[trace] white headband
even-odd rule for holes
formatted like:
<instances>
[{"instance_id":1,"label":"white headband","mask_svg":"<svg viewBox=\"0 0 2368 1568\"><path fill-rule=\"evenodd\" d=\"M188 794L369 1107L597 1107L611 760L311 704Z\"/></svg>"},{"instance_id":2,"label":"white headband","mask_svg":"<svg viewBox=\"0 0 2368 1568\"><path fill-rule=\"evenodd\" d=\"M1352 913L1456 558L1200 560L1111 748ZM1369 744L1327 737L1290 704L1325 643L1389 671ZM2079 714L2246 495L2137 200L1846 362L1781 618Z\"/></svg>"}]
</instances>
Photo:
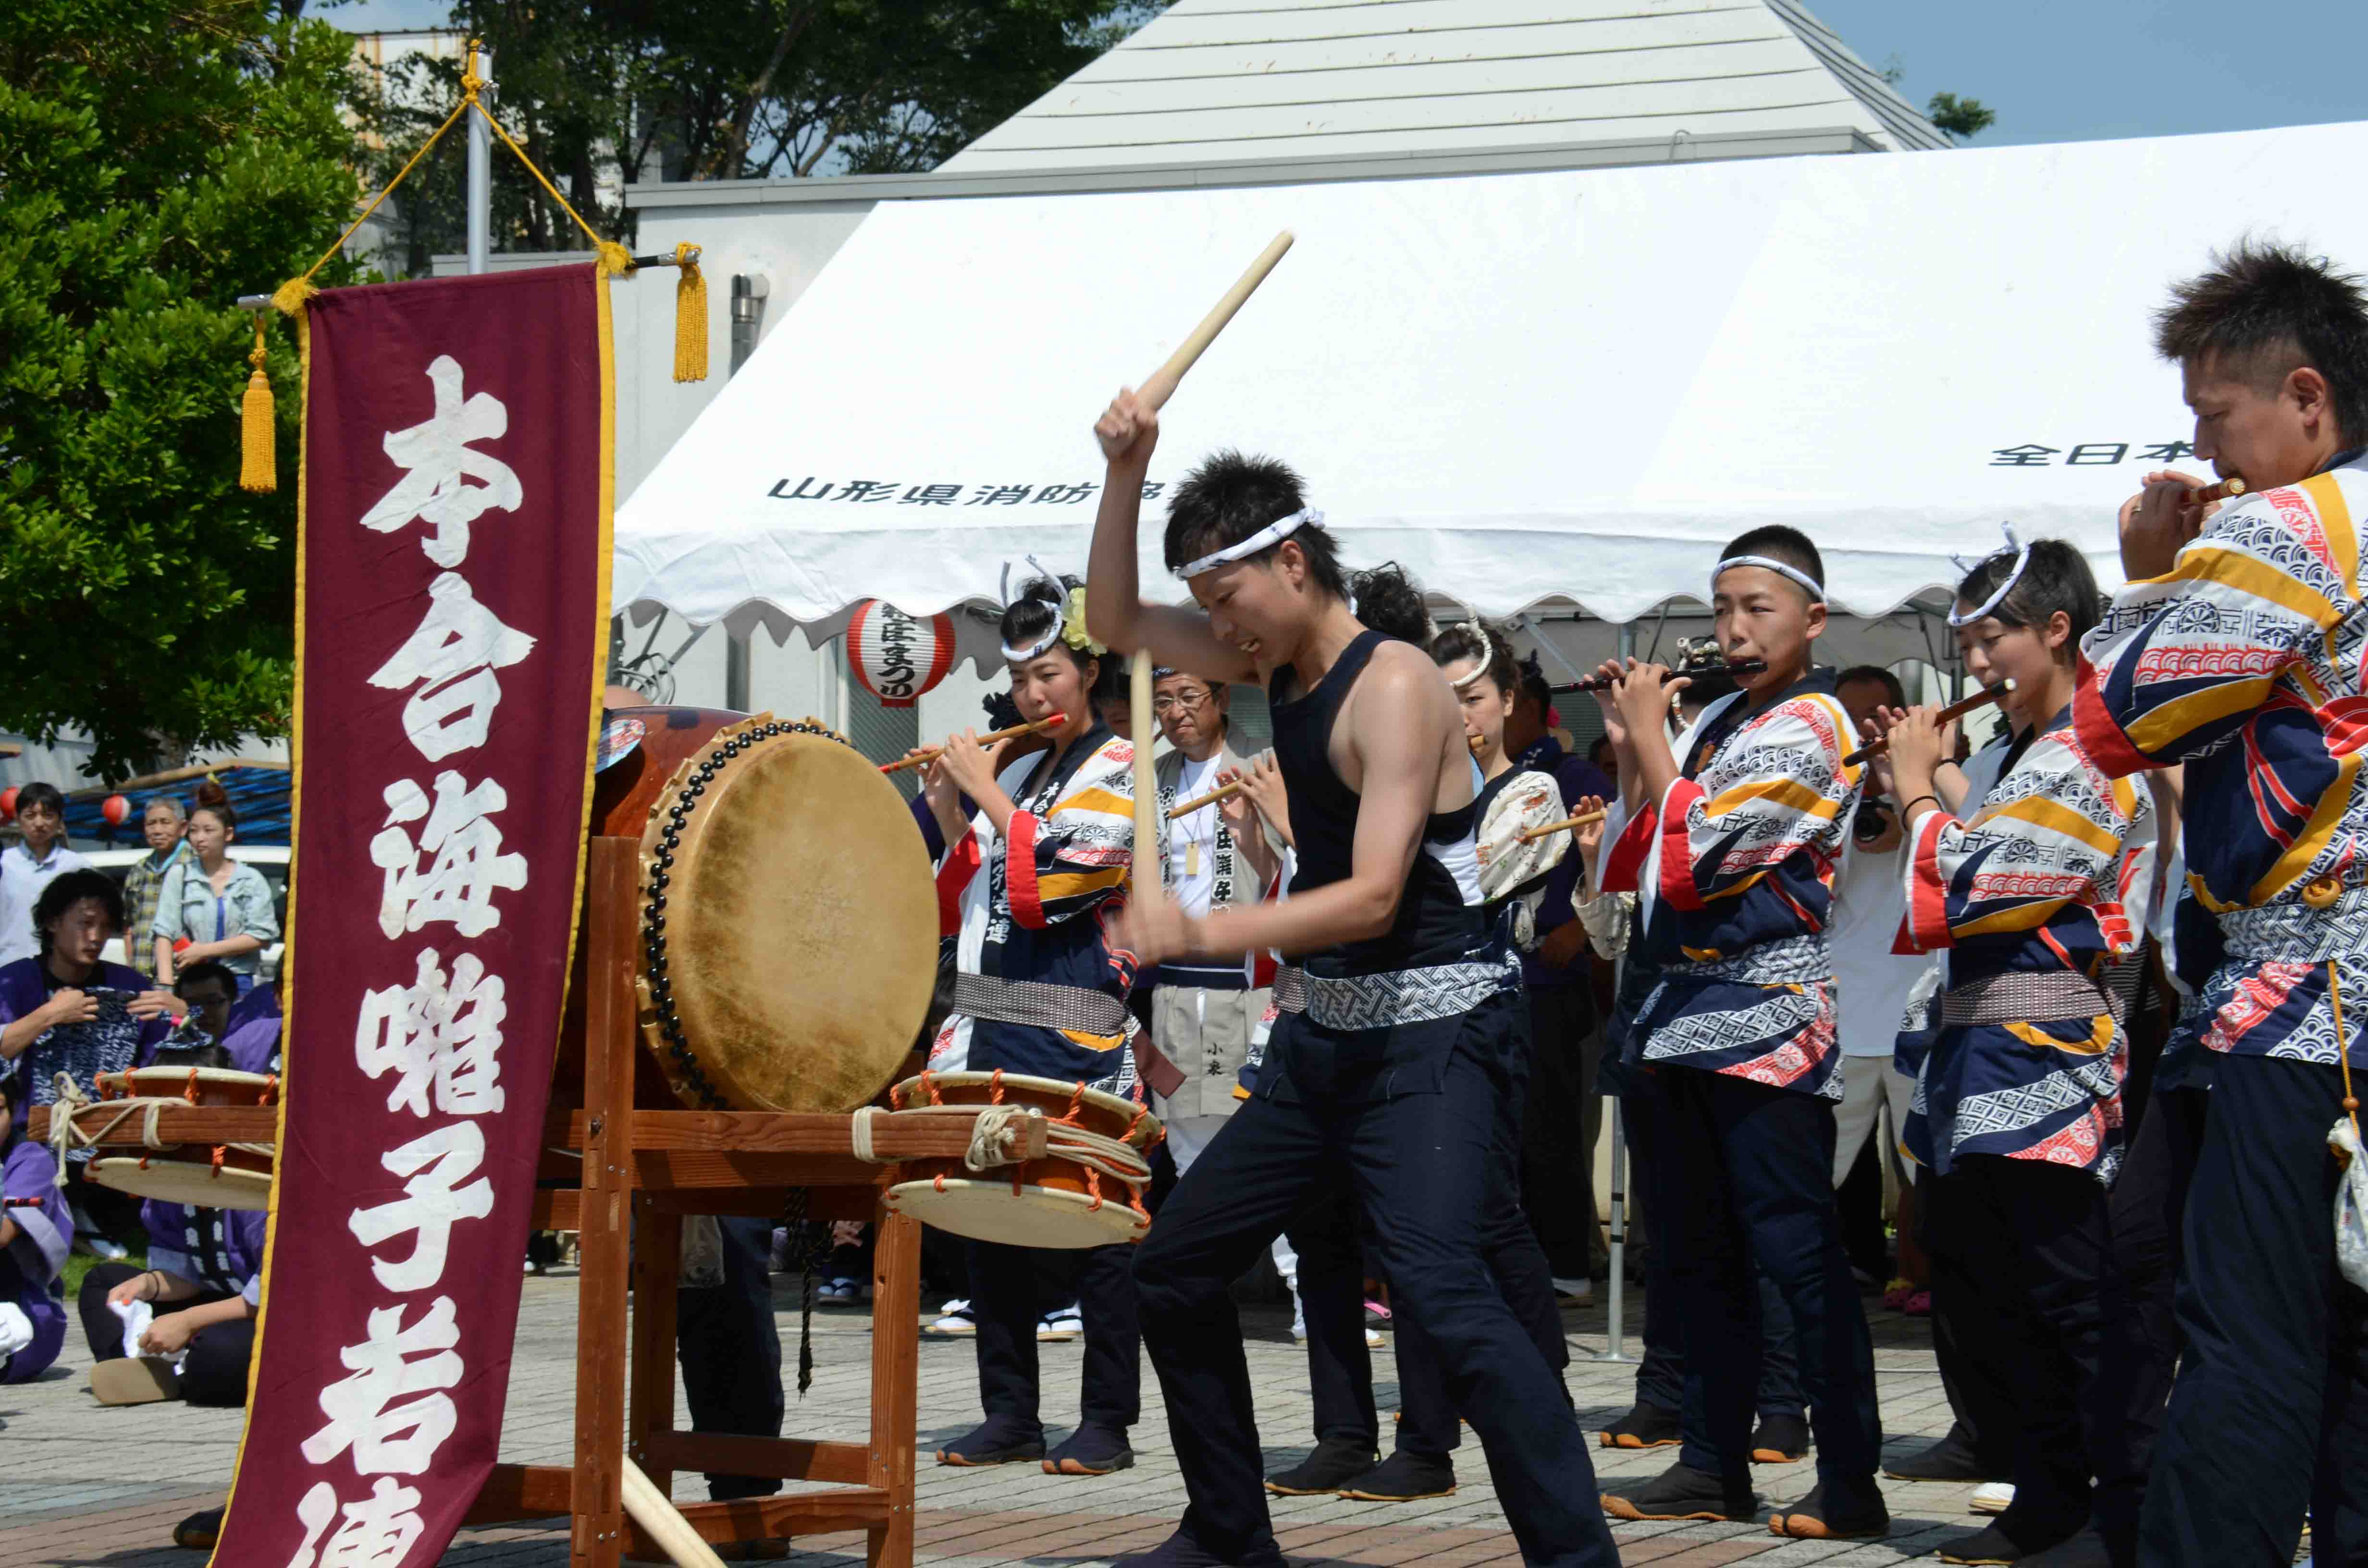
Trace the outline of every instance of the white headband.
<instances>
[{"instance_id":1,"label":"white headband","mask_svg":"<svg viewBox=\"0 0 2368 1568\"><path fill-rule=\"evenodd\" d=\"M1813 603L1826 603L1826 594L1822 585L1804 573L1782 562L1759 555L1742 555L1722 559L1714 567L1710 580L1712 595L1714 599L1717 579L1728 570L1743 567L1756 567L1770 571L1793 581L1810 594Z\"/></svg>"},{"instance_id":2,"label":"white headband","mask_svg":"<svg viewBox=\"0 0 2368 1568\"><path fill-rule=\"evenodd\" d=\"M1325 513L1312 508L1304 508L1274 522L1244 540L1189 562L1175 574L1181 579L1190 579L1221 565L1238 561L1258 553L1279 543L1304 525L1322 525Z\"/></svg>"},{"instance_id":3,"label":"white headband","mask_svg":"<svg viewBox=\"0 0 2368 1568\"><path fill-rule=\"evenodd\" d=\"M1023 588L1022 598L1033 598L1049 606L1053 613L1051 627L1032 646L1023 649L1006 642L1000 643L1000 650L1006 661L1023 665L1044 653L1061 638L1065 623L1066 600L1059 577L1043 567L1031 553L1024 558L1039 575L1030 582L1050 585L1051 597L1042 592L1030 593ZM1011 598L1008 588L1012 566L1008 561L1003 566L999 595L1007 610L1017 601Z\"/></svg>"},{"instance_id":4,"label":"white headband","mask_svg":"<svg viewBox=\"0 0 2368 1568\"><path fill-rule=\"evenodd\" d=\"M2018 540L2010 523L2001 523L2006 543L2001 548L1978 561L1970 562L1952 554L1951 560L1968 577L1990 562L2013 554L2013 565L1997 590L1977 608L1961 614L1952 607L1946 619L1951 628L1962 628L1978 621L1993 613L2016 586L2029 563L2031 546Z\"/></svg>"}]
</instances>

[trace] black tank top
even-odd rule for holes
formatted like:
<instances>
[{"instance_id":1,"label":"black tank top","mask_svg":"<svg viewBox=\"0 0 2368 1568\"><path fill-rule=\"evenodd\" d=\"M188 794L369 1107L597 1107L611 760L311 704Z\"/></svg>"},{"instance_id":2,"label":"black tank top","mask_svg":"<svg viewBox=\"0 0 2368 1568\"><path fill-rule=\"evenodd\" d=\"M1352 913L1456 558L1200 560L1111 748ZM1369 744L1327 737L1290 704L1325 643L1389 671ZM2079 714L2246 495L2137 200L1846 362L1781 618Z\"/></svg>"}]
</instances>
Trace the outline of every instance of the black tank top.
<instances>
[{"instance_id":1,"label":"black tank top","mask_svg":"<svg viewBox=\"0 0 2368 1568\"><path fill-rule=\"evenodd\" d=\"M1339 778L1328 757L1328 740L1342 702L1385 635L1368 629L1345 649L1313 691L1292 698L1297 676L1288 665L1272 676L1269 692L1275 753L1287 790L1298 863L1290 890L1294 895L1343 881L1350 875L1360 797ZM1481 806L1475 801L1452 812L1430 814L1391 928L1384 935L1303 958L1310 972L1325 975L1361 974L1461 961L1487 945L1488 924L1480 903L1473 850ZM1456 864L1469 869L1460 879Z\"/></svg>"}]
</instances>

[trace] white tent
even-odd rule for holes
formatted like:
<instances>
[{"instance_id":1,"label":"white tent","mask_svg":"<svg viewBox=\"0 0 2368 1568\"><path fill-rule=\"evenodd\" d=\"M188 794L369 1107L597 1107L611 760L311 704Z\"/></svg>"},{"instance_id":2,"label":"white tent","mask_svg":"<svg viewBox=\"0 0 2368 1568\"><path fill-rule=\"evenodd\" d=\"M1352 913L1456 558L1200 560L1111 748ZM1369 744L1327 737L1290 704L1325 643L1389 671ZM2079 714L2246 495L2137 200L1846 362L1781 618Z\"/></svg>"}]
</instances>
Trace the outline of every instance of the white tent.
<instances>
[{"instance_id":1,"label":"white tent","mask_svg":"<svg viewBox=\"0 0 2368 1568\"><path fill-rule=\"evenodd\" d=\"M2005 518L2030 534L2076 537L2113 582L2113 506L2191 434L2174 374L2150 353L2147 319L2168 283L2243 233L2276 233L2368 264L2368 218L2328 193L2368 154L2368 123L2224 135L1881 157L1812 158L1400 181L882 204L620 512L616 602L670 608L694 622L827 626L868 596L917 613L994 597L1004 563L1026 557L1080 571L1102 470L1088 427L1113 389L1147 372L1275 231L1295 230L1299 244L1170 403L1153 481L1170 487L1203 455L1231 445L1292 460L1357 563L1397 559L1436 592L1489 616L1529 610L1629 621L1679 597L1697 599L1719 543L1754 523L1793 522L1820 540L1838 607L1877 618L1955 580L1949 555L1990 549ZM1183 597L1156 572L1161 507L1150 504L1141 542L1150 588Z\"/></svg>"}]
</instances>

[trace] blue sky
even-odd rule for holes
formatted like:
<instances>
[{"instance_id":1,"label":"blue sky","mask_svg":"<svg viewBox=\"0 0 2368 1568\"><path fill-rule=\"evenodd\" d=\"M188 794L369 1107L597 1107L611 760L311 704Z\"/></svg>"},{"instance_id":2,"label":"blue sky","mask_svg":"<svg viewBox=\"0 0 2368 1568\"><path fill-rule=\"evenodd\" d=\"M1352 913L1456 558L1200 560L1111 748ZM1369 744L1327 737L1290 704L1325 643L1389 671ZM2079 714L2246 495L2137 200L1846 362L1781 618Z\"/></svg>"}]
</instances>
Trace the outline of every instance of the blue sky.
<instances>
[{"instance_id":1,"label":"blue sky","mask_svg":"<svg viewBox=\"0 0 2368 1568\"><path fill-rule=\"evenodd\" d=\"M2351 0L1805 0L1811 9L1873 66L1896 61L1905 69L1900 90L1919 107L1938 89L1976 97L1998 112L1999 120L1975 145L2159 135L2368 119L2368 90L2350 68L2368 56L2368 2ZM359 0L316 12L349 31L438 26L449 11L444 0Z\"/></svg>"}]
</instances>

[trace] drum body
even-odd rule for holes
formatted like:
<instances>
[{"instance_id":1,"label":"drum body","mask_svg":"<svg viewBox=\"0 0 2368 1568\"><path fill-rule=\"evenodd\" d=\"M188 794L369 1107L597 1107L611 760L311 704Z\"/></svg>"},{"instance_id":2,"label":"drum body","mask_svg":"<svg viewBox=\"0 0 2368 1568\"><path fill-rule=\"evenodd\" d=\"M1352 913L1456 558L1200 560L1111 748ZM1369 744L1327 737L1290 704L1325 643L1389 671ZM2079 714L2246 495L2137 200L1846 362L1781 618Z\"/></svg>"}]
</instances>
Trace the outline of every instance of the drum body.
<instances>
[{"instance_id":1,"label":"drum body","mask_svg":"<svg viewBox=\"0 0 2368 1568\"><path fill-rule=\"evenodd\" d=\"M642 865L632 912L639 931L638 1021L645 1045L635 1099L643 1105L812 1112L846 1112L872 1099L904 1064L922 1026L935 982L939 916L928 856L904 799L862 754L821 724L679 709L612 710L643 722L641 744L594 776L593 833L638 840ZM553 1102L582 1104L582 943Z\"/></svg>"},{"instance_id":2,"label":"drum body","mask_svg":"<svg viewBox=\"0 0 2368 1568\"><path fill-rule=\"evenodd\" d=\"M99 1184L133 1196L191 1206L261 1211L268 1209L274 1159L268 1148L186 1144L139 1155L98 1153L90 1161L88 1176ZM136 1098L166 1098L206 1107L262 1107L277 1103L278 1076L210 1068L148 1067L98 1076L101 1105ZM137 1128L140 1119L136 1112L124 1125ZM99 1113L85 1112L85 1122Z\"/></svg>"},{"instance_id":3,"label":"drum body","mask_svg":"<svg viewBox=\"0 0 2368 1568\"><path fill-rule=\"evenodd\" d=\"M1055 1146L1041 1160L979 1172L961 1158L905 1162L906 1179L889 1188L886 1207L957 1235L1011 1245L1074 1249L1139 1241L1151 1224L1140 1184L1101 1173ZM920 1074L897 1085L889 1096L894 1108L1012 1105L1040 1111L1055 1128L1076 1128L1119 1142L1144 1157L1159 1142L1164 1130L1144 1106L1073 1083L1002 1073Z\"/></svg>"}]
</instances>

